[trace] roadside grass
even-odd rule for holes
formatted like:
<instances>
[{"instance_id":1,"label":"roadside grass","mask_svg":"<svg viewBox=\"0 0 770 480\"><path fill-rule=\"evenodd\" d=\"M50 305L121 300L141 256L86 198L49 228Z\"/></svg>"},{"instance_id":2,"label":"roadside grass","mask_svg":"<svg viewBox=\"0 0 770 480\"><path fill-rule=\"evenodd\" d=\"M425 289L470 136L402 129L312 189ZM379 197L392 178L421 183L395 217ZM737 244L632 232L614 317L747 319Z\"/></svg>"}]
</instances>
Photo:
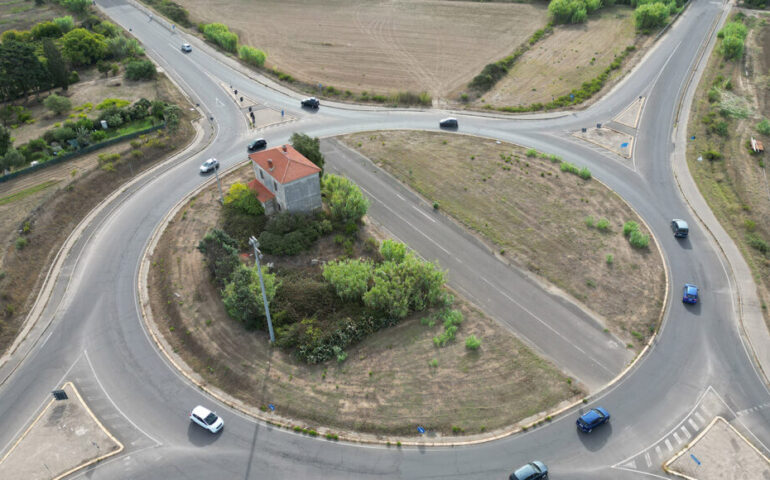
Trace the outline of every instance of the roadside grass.
<instances>
[{"instance_id":1,"label":"roadside grass","mask_svg":"<svg viewBox=\"0 0 770 480\"><path fill-rule=\"evenodd\" d=\"M767 77L761 73L770 70L770 26L764 21L753 21L746 42L746 65L753 66L744 73L744 62L725 62L715 47L697 90L688 125L687 163L694 180L712 211L741 251L754 276L766 324L770 327L767 304L770 300L770 257L767 246L770 239L770 189L768 185L766 156L751 153L748 144L751 136L770 146L770 137L759 125L763 118L770 116L770 96L767 90Z\"/></svg>"},{"instance_id":2,"label":"roadside grass","mask_svg":"<svg viewBox=\"0 0 770 480\"><path fill-rule=\"evenodd\" d=\"M19 191L7 196L0 198L0 205L3 205L11 203L29 196L46 189L58 183L60 180L47 180L47 181L26 189Z\"/></svg>"},{"instance_id":3,"label":"roadside grass","mask_svg":"<svg viewBox=\"0 0 770 480\"><path fill-rule=\"evenodd\" d=\"M151 260L150 279L151 307L159 329L177 354L210 385L225 391L251 406L275 405L277 414L301 423L304 428L349 429L373 434L415 436L417 424L440 434L474 434L510 425L584 394L553 366L536 354L496 322L484 315L456 295L455 306L465 315L454 340L439 348L432 340L445 329L441 321L421 321L433 312L422 312L374 334L346 350L345 361L331 360L319 365L308 365L276 348L271 348L263 331L246 331L241 324L227 317L215 285L210 282L201 255L194 246L207 230L221 219L216 186L212 185L181 210L166 229ZM265 261L274 263L276 270L290 269L297 274L311 274L319 268L313 261L323 262L342 255L345 249L331 238L324 238L310 251L294 257L266 256ZM371 236L381 239L382 235L367 224L353 246L353 258L362 255ZM253 178L253 171L246 166L223 178L223 189L232 183ZM477 350L468 350L463 339L471 334L483 341Z\"/></svg>"},{"instance_id":4,"label":"roadside grass","mask_svg":"<svg viewBox=\"0 0 770 480\"><path fill-rule=\"evenodd\" d=\"M664 293L664 269L654 241L649 240L649 248L634 249L621 233L624 222L634 219L641 223L632 210L616 195L591 179L589 174L571 174L560 170L569 161L512 145L464 135L410 131L352 133L341 138L348 146L357 150L423 196L429 204L439 202L442 211L481 236L494 252L505 251L504 256L521 268L539 275L606 319L608 329L638 350L657 324ZM603 220L600 229L586 221L587 217ZM645 332L644 340L633 337L631 331ZM607 253L612 255L612 268L608 268Z\"/></svg>"}]
</instances>

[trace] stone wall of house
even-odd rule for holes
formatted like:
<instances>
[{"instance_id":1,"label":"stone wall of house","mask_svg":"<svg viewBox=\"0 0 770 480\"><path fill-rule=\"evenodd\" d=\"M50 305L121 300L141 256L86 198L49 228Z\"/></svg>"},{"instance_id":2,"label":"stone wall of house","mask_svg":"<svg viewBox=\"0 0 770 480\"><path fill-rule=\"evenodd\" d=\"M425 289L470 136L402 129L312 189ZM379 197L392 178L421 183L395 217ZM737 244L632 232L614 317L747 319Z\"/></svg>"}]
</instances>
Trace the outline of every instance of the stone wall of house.
<instances>
[{"instance_id":1,"label":"stone wall of house","mask_svg":"<svg viewBox=\"0 0 770 480\"><path fill-rule=\"evenodd\" d=\"M309 212L321 208L321 199L319 174L317 173L310 176L299 179L283 186L282 190L283 196L283 202L287 209L292 212Z\"/></svg>"}]
</instances>

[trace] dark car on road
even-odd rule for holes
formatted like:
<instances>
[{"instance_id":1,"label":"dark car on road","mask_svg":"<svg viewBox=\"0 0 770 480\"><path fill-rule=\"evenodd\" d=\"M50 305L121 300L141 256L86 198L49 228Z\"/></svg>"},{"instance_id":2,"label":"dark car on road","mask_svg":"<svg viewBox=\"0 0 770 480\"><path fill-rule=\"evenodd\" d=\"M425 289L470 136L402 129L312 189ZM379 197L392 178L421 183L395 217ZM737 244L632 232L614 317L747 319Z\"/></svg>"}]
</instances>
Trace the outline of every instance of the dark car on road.
<instances>
[{"instance_id":1,"label":"dark car on road","mask_svg":"<svg viewBox=\"0 0 770 480\"><path fill-rule=\"evenodd\" d=\"M610 415L608 411L602 407L598 407L590 410L577 419L576 424L583 432L590 433L595 428L609 421L610 419Z\"/></svg>"},{"instance_id":2,"label":"dark car on road","mask_svg":"<svg viewBox=\"0 0 770 480\"><path fill-rule=\"evenodd\" d=\"M673 232L675 237L679 238L683 238L687 237L689 232L689 228L687 222L683 220L679 219L673 219L671 222L671 228Z\"/></svg>"},{"instance_id":3,"label":"dark car on road","mask_svg":"<svg viewBox=\"0 0 770 480\"><path fill-rule=\"evenodd\" d=\"M267 144L266 140L262 138L252 141L246 148L250 151L255 151L259 149L265 148Z\"/></svg>"},{"instance_id":4,"label":"dark car on road","mask_svg":"<svg viewBox=\"0 0 770 480\"><path fill-rule=\"evenodd\" d=\"M440 128L457 128L458 126L458 120L455 118L450 117L440 120L439 124Z\"/></svg>"},{"instance_id":5,"label":"dark car on road","mask_svg":"<svg viewBox=\"0 0 770 480\"><path fill-rule=\"evenodd\" d=\"M548 471L546 466L541 461L534 461L525 465L518 469L510 475L509 480L548 480Z\"/></svg>"},{"instance_id":6,"label":"dark car on road","mask_svg":"<svg viewBox=\"0 0 770 480\"><path fill-rule=\"evenodd\" d=\"M316 109L320 107L320 102L317 98L313 97L309 97L302 100L301 103L302 107L313 108L311 109Z\"/></svg>"},{"instance_id":7,"label":"dark car on road","mask_svg":"<svg viewBox=\"0 0 770 480\"><path fill-rule=\"evenodd\" d=\"M697 286L693 284L685 284L683 288L683 295L682 299L683 303L694 304L698 303L699 294L699 290Z\"/></svg>"}]
</instances>

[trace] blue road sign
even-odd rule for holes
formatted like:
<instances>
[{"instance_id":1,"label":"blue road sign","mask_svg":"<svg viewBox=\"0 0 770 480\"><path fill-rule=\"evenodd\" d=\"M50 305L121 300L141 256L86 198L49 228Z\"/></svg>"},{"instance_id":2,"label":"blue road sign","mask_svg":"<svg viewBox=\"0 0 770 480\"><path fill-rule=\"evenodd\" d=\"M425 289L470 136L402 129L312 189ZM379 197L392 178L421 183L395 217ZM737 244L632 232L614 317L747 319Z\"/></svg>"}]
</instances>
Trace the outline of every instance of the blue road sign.
<instances>
[{"instance_id":1,"label":"blue road sign","mask_svg":"<svg viewBox=\"0 0 770 480\"><path fill-rule=\"evenodd\" d=\"M417 429L420 434L424 434L425 433L425 429L421 426L418 426Z\"/></svg>"},{"instance_id":2,"label":"blue road sign","mask_svg":"<svg viewBox=\"0 0 770 480\"><path fill-rule=\"evenodd\" d=\"M691 140L695 140L696 136L694 134L692 137L691 135Z\"/></svg>"},{"instance_id":3,"label":"blue road sign","mask_svg":"<svg viewBox=\"0 0 770 480\"><path fill-rule=\"evenodd\" d=\"M573 100L574 100L574 94L570 94L570 99Z\"/></svg>"},{"instance_id":4,"label":"blue road sign","mask_svg":"<svg viewBox=\"0 0 770 480\"><path fill-rule=\"evenodd\" d=\"M273 404L269 404L268 406L271 411L274 411L275 410L275 406Z\"/></svg>"},{"instance_id":5,"label":"blue road sign","mask_svg":"<svg viewBox=\"0 0 770 480\"><path fill-rule=\"evenodd\" d=\"M691 457L700 467L701 463L693 454L690 454Z\"/></svg>"},{"instance_id":6,"label":"blue road sign","mask_svg":"<svg viewBox=\"0 0 770 480\"><path fill-rule=\"evenodd\" d=\"M623 142L622 144L621 142L621 147L624 148L628 147L629 143L627 142Z\"/></svg>"}]
</instances>

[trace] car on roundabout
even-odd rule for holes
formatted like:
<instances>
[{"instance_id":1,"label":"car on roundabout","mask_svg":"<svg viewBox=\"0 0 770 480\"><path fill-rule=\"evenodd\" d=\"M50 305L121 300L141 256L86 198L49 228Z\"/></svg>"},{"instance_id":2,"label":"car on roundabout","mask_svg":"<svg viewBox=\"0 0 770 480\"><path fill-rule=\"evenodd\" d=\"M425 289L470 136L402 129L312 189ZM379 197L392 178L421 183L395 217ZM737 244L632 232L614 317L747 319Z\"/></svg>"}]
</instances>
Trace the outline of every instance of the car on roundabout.
<instances>
[{"instance_id":1,"label":"car on roundabout","mask_svg":"<svg viewBox=\"0 0 770 480\"><path fill-rule=\"evenodd\" d=\"M190 44L188 43L183 43L181 47L181 51L185 53L188 53L192 51L192 48Z\"/></svg>"},{"instance_id":2,"label":"car on roundabout","mask_svg":"<svg viewBox=\"0 0 770 480\"><path fill-rule=\"evenodd\" d=\"M692 304L697 304L699 297L699 290L696 285L687 283L683 288L683 294L682 299L683 303Z\"/></svg>"},{"instance_id":3,"label":"car on roundabout","mask_svg":"<svg viewBox=\"0 0 770 480\"><path fill-rule=\"evenodd\" d=\"M248 151L255 151L266 147L267 143L265 139L261 138L260 138L251 142L247 147Z\"/></svg>"},{"instance_id":4,"label":"car on roundabout","mask_svg":"<svg viewBox=\"0 0 770 480\"><path fill-rule=\"evenodd\" d=\"M545 464L536 460L525 465L516 470L509 476L509 480L548 480L548 470Z\"/></svg>"},{"instance_id":5,"label":"car on roundabout","mask_svg":"<svg viewBox=\"0 0 770 480\"><path fill-rule=\"evenodd\" d=\"M306 98L301 101L301 106L314 109L318 109L320 106L320 102L317 98L313 97L308 97L310 98Z\"/></svg>"},{"instance_id":6,"label":"car on roundabout","mask_svg":"<svg viewBox=\"0 0 770 480\"><path fill-rule=\"evenodd\" d=\"M216 158L210 158L203 163L200 168L200 172L203 174L208 173L214 170L219 169L219 163Z\"/></svg>"},{"instance_id":7,"label":"car on roundabout","mask_svg":"<svg viewBox=\"0 0 770 480\"><path fill-rule=\"evenodd\" d=\"M577 425L580 430L586 433L590 433L595 428L609 421L610 419L610 413L602 407L597 407L590 410L578 418L576 422Z\"/></svg>"},{"instance_id":8,"label":"car on roundabout","mask_svg":"<svg viewBox=\"0 0 770 480\"><path fill-rule=\"evenodd\" d=\"M212 433L217 433L222 430L224 423L222 419L213 412L205 407L198 405L192 411L189 418L193 422Z\"/></svg>"}]
</instances>

